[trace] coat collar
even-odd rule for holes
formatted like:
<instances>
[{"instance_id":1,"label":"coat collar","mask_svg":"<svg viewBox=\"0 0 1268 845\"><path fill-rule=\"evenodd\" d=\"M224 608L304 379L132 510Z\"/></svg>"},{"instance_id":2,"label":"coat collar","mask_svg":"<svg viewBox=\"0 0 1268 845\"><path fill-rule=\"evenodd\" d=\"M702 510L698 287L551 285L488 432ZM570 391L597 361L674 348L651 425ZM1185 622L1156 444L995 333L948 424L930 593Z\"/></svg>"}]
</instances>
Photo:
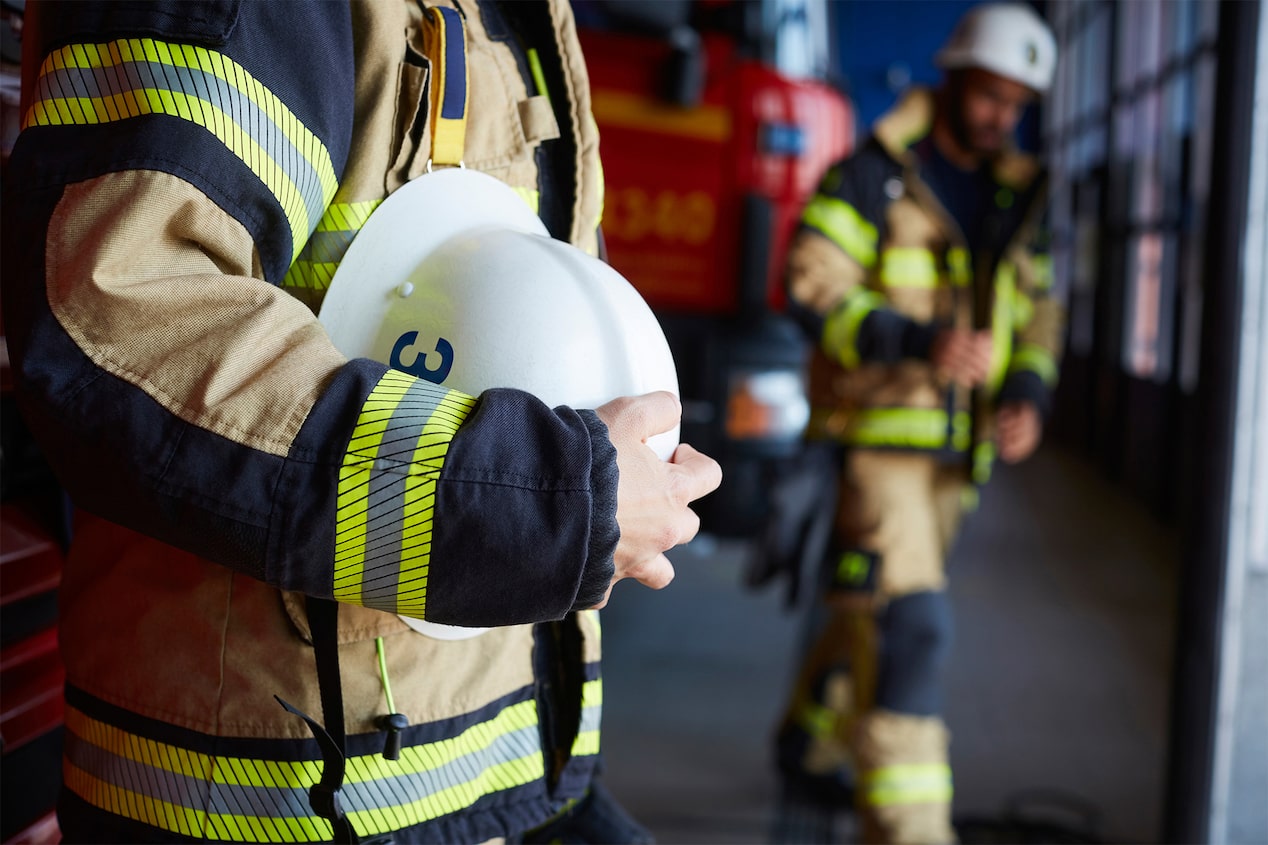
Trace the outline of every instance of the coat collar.
<instances>
[{"instance_id":1,"label":"coat collar","mask_svg":"<svg viewBox=\"0 0 1268 845\"><path fill-rule=\"evenodd\" d=\"M918 169L918 163L911 149L932 132L937 107L934 91L923 87L915 87L907 91L895 106L874 124L873 134L888 154L898 162L913 169ZM1017 150L1010 142L992 161L992 169L995 180L1001 185L1020 191L1029 186L1039 173L1040 165L1036 158Z\"/></svg>"}]
</instances>

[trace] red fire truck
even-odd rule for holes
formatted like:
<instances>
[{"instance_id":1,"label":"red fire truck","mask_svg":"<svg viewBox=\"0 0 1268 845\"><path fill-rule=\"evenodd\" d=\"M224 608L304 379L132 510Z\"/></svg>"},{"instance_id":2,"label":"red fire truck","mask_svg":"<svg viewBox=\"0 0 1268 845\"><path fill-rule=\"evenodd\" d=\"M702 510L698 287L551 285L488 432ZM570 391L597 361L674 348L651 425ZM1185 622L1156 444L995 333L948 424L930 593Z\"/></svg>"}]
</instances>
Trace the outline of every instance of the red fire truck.
<instances>
[{"instance_id":1,"label":"red fire truck","mask_svg":"<svg viewBox=\"0 0 1268 845\"><path fill-rule=\"evenodd\" d=\"M573 1L591 80L594 114L599 126L606 187L603 230L609 261L638 288L663 323L677 362L684 407L683 438L722 461L723 487L699 504L705 531L724 536L754 536L770 517L771 474L787 470L787 458L796 453L808 414L803 373L807 342L783 311L782 266L787 245L803 207L829 163L848 152L854 140L854 113L849 99L827 80L826 3L803 0Z\"/></svg>"}]
</instances>

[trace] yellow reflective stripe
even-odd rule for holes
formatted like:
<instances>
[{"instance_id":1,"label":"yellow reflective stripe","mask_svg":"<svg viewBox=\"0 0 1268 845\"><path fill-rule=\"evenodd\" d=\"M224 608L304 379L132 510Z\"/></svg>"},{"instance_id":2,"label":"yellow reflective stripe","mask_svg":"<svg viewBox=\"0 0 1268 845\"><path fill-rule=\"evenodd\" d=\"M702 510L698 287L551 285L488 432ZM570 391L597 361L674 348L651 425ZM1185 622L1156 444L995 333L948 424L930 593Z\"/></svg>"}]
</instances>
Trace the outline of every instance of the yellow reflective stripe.
<instances>
[{"instance_id":1,"label":"yellow reflective stripe","mask_svg":"<svg viewBox=\"0 0 1268 845\"><path fill-rule=\"evenodd\" d=\"M825 319L821 343L824 351L847 368L857 367L861 362L857 347L857 334L862 321L873 311L886 305L884 297L866 288L855 288Z\"/></svg>"},{"instance_id":2,"label":"yellow reflective stripe","mask_svg":"<svg viewBox=\"0 0 1268 845\"><path fill-rule=\"evenodd\" d=\"M388 371L371 391L361 411L340 470L337 499L333 586L335 599L424 619L436 482L440 475L450 441L474 404L475 398L395 371Z\"/></svg>"},{"instance_id":3,"label":"yellow reflective stripe","mask_svg":"<svg viewBox=\"0 0 1268 845\"><path fill-rule=\"evenodd\" d=\"M1054 282L1054 266L1052 256L1047 253L1037 253L1032 256L1033 283L1036 289L1043 291L1050 290Z\"/></svg>"},{"instance_id":4,"label":"yellow reflective stripe","mask_svg":"<svg viewBox=\"0 0 1268 845\"><path fill-rule=\"evenodd\" d=\"M123 731L68 707L66 717L67 741L64 769L68 788L96 807L182 835L253 842L323 841L331 835L329 824L311 812L306 791L321 778L321 760L285 762L209 755ZM386 761L379 752L348 758L342 802L359 833L384 833L461 810L490 794L532 782L544 776L535 703L529 700L508 707L488 721L476 723L457 736L428 744L404 747L400 761ZM597 747L597 736L584 741Z\"/></svg>"},{"instance_id":5,"label":"yellow reflective stripe","mask_svg":"<svg viewBox=\"0 0 1268 845\"><path fill-rule=\"evenodd\" d=\"M957 451L967 451L971 442L971 417L966 411L956 412L952 420L951 432L948 432L948 417L946 411L939 409L901 408L875 408L858 410L850 419L841 436L843 442L861 446L930 449L952 448Z\"/></svg>"},{"instance_id":6,"label":"yellow reflective stripe","mask_svg":"<svg viewBox=\"0 0 1268 845\"><path fill-rule=\"evenodd\" d=\"M600 728L603 697L602 679L593 679L584 683L582 689L582 712L577 736L572 746L571 755L576 756L594 755L600 752Z\"/></svg>"},{"instance_id":7,"label":"yellow reflective stripe","mask_svg":"<svg viewBox=\"0 0 1268 845\"><path fill-rule=\"evenodd\" d=\"M834 736L838 714L829 708L812 700L805 700L797 710L795 716L797 724L805 730L807 734L816 739L828 739Z\"/></svg>"},{"instance_id":8,"label":"yellow reflective stripe","mask_svg":"<svg viewBox=\"0 0 1268 845\"><path fill-rule=\"evenodd\" d=\"M207 129L265 184L283 209L292 233L292 261L336 191L337 181L328 150L280 100L237 63L218 53L193 45L171 44L149 38L127 38L100 44L70 44L51 53L41 65L31 104L23 118L23 128L38 126L95 125L147 115L165 115L179 118Z\"/></svg>"},{"instance_id":9,"label":"yellow reflective stripe","mask_svg":"<svg viewBox=\"0 0 1268 845\"><path fill-rule=\"evenodd\" d=\"M926 803L949 803L953 795L950 766L943 764L902 764L880 768L863 773L861 780L864 787L863 802L873 806L887 806Z\"/></svg>"},{"instance_id":10,"label":"yellow reflective stripe","mask_svg":"<svg viewBox=\"0 0 1268 845\"><path fill-rule=\"evenodd\" d=\"M1012 313L1012 325L1015 330L1023 330L1032 322L1034 315L1034 304L1030 297L1019 289L1015 292Z\"/></svg>"},{"instance_id":11,"label":"yellow reflective stripe","mask_svg":"<svg viewBox=\"0 0 1268 845\"><path fill-rule=\"evenodd\" d=\"M1017 273L1016 265L1010 262L1001 262L996 273L992 323L992 354L990 370L988 374L987 387L989 393L995 394L1002 384L1007 373L1012 351L1014 327L1012 321L1016 287Z\"/></svg>"},{"instance_id":12,"label":"yellow reflective stripe","mask_svg":"<svg viewBox=\"0 0 1268 845\"><path fill-rule=\"evenodd\" d=\"M890 247L881 252L880 280L884 286L893 287L932 289L937 287L939 280L935 257L931 251L921 248L908 248Z\"/></svg>"},{"instance_id":13,"label":"yellow reflective stripe","mask_svg":"<svg viewBox=\"0 0 1268 845\"><path fill-rule=\"evenodd\" d=\"M968 252L962 247L953 247L947 250L946 259L950 282L955 287L968 287L972 285L973 275Z\"/></svg>"},{"instance_id":14,"label":"yellow reflective stripe","mask_svg":"<svg viewBox=\"0 0 1268 845\"><path fill-rule=\"evenodd\" d=\"M432 161L435 165L456 166L463 162L469 92L467 81L467 65L465 33L462 17L456 10L440 7L429 7L426 12L432 21L429 57L431 61Z\"/></svg>"},{"instance_id":15,"label":"yellow reflective stripe","mask_svg":"<svg viewBox=\"0 0 1268 845\"><path fill-rule=\"evenodd\" d=\"M376 208L382 203L382 199L352 203L333 202L325 211L315 231L305 244L282 282L282 286L289 289L326 290L352 241Z\"/></svg>"},{"instance_id":16,"label":"yellow reflective stripe","mask_svg":"<svg viewBox=\"0 0 1268 845\"><path fill-rule=\"evenodd\" d=\"M878 232L876 227L865 219L851 204L839 199L818 194L813 197L804 210L801 221L816 229L832 240L853 259L867 269L875 265L877 258Z\"/></svg>"},{"instance_id":17,"label":"yellow reflective stripe","mask_svg":"<svg viewBox=\"0 0 1268 845\"><path fill-rule=\"evenodd\" d=\"M1019 345L1018 349L1013 353L1009 368L1010 373L1025 371L1033 372L1039 376L1044 384L1050 388L1056 385L1059 375L1058 368L1053 355L1045 348L1037 344L1026 342Z\"/></svg>"},{"instance_id":18,"label":"yellow reflective stripe","mask_svg":"<svg viewBox=\"0 0 1268 845\"><path fill-rule=\"evenodd\" d=\"M973 455L973 465L972 472L973 480L976 484L983 485L989 481L996 454L996 448L994 443L990 441L982 441L974 446Z\"/></svg>"},{"instance_id":19,"label":"yellow reflective stripe","mask_svg":"<svg viewBox=\"0 0 1268 845\"><path fill-rule=\"evenodd\" d=\"M583 756L592 756L600 753L600 732L597 730L588 730L579 733L571 751L572 756L576 757Z\"/></svg>"}]
</instances>

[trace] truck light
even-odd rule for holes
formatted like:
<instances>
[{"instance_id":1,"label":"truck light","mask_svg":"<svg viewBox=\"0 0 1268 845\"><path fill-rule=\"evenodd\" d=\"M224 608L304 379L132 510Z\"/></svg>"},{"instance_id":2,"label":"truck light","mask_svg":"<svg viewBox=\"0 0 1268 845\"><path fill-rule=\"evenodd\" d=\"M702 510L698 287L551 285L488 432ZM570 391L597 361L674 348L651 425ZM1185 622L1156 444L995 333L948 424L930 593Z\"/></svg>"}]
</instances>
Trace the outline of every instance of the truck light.
<instances>
[{"instance_id":1,"label":"truck light","mask_svg":"<svg viewBox=\"0 0 1268 845\"><path fill-rule=\"evenodd\" d=\"M725 420L725 431L728 439L735 441L759 441L790 442L800 439L809 420L809 408L804 381L800 372L783 369L741 369L732 371L729 376Z\"/></svg>"}]
</instances>

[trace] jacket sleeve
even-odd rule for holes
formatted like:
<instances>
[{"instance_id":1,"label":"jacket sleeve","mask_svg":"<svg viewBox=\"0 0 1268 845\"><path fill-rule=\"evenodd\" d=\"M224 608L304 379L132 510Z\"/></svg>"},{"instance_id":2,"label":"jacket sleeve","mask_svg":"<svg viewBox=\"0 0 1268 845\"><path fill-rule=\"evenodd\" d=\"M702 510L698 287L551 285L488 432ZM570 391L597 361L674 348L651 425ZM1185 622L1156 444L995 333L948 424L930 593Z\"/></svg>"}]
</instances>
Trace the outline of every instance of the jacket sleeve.
<instances>
[{"instance_id":1,"label":"jacket sleeve","mask_svg":"<svg viewBox=\"0 0 1268 845\"><path fill-rule=\"evenodd\" d=\"M916 321L888 307L887 301L873 283L883 234L886 199L882 189L886 180L900 174L873 139L855 155L831 167L804 210L790 249L786 280L791 309L832 360L849 369L870 362L895 362L907 358L927 359L935 328Z\"/></svg>"},{"instance_id":2,"label":"jacket sleeve","mask_svg":"<svg viewBox=\"0 0 1268 845\"><path fill-rule=\"evenodd\" d=\"M333 348L313 313L276 287L332 193L352 137L351 40L346 7L335 3L227 4L125 4L104 24L97 4L76 3L44 13L45 58L4 187L4 313L21 408L76 505L279 587L451 624L496 625L551 619L599 600L610 580L615 542L615 453L593 412L548 407L521 391L494 391L473 398L415 379L368 360L347 360ZM121 18L127 31L108 35Z\"/></svg>"},{"instance_id":3,"label":"jacket sleeve","mask_svg":"<svg viewBox=\"0 0 1268 845\"><path fill-rule=\"evenodd\" d=\"M1064 340L1065 308L1054 292L1053 263L1048 247L1049 239L1046 225L1039 225L1026 248L1017 250L1014 260L1017 272L1013 309L1014 336L1011 355L1003 384L998 395L998 402L1021 401L1032 402L1045 417L1051 408L1051 395L1057 384Z\"/></svg>"}]
</instances>

